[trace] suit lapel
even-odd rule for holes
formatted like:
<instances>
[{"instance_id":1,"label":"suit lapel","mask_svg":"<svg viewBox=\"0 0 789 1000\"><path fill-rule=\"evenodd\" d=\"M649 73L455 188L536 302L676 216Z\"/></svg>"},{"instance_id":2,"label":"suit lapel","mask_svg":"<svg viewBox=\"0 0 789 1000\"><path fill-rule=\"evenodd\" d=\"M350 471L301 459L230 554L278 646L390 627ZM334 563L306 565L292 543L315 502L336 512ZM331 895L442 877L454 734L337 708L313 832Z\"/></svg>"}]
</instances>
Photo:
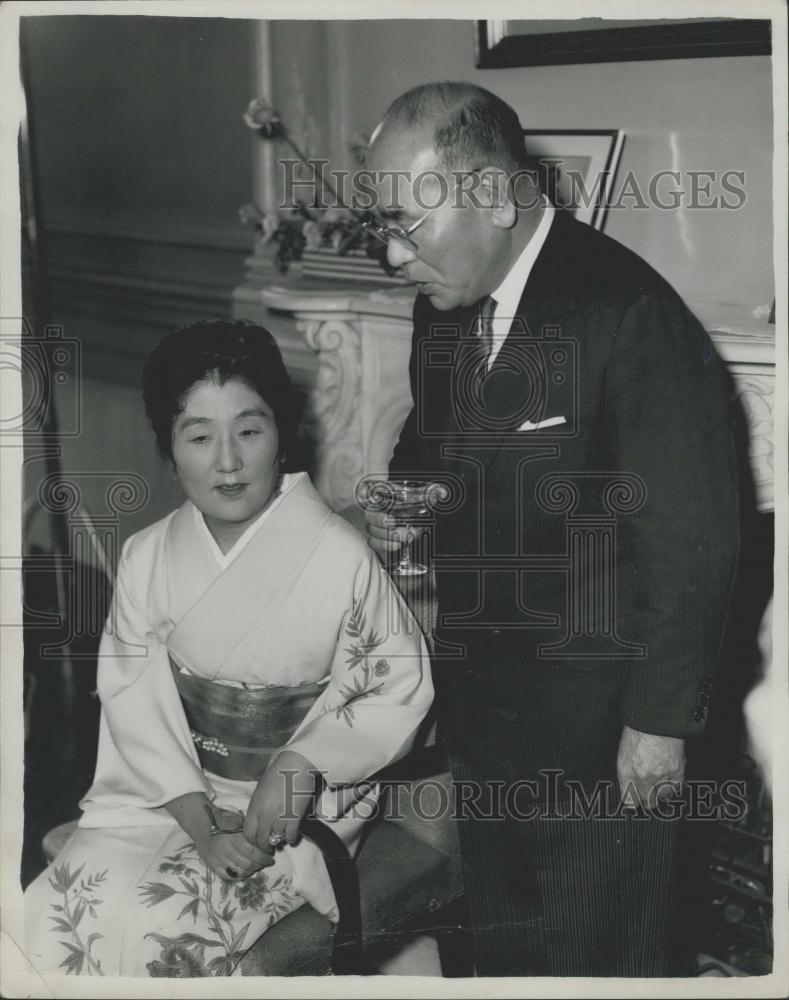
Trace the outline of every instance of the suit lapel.
<instances>
[{"instance_id":1,"label":"suit lapel","mask_svg":"<svg viewBox=\"0 0 789 1000\"><path fill-rule=\"evenodd\" d=\"M526 421L537 423L547 418L561 416L561 412L553 413L553 408L563 409L562 402L566 397L566 377L575 377L575 371L561 372L560 381L554 379L562 363L556 358L569 356L555 353L560 344L561 323L577 306L565 270L574 222L558 211L549 234L529 276L509 332L485 379L483 415L488 425L485 432L484 465L488 468L506 443L526 444L527 433L517 430ZM535 441L551 437L550 433L541 432Z\"/></svg>"},{"instance_id":2,"label":"suit lapel","mask_svg":"<svg viewBox=\"0 0 789 1000\"><path fill-rule=\"evenodd\" d=\"M487 468L507 441L512 443L516 434L519 446L527 444L528 432L517 433L521 423L561 415L566 391L559 391L551 380L555 370L552 348L546 348L546 341L559 336L563 319L577 307L572 283L577 277L577 266L569 265L578 236L573 231L579 224L558 210L547 238L528 279L508 335L489 371L485 369L479 341L474 335L477 316L476 306L444 313L432 309L426 314L427 334L432 347L441 348L442 339L447 343L446 355L454 353L453 371L449 379L439 364L433 372L421 372L425 379L423 401L432 413L426 424L439 429L437 450L431 449L439 465L465 477L470 466L458 456L470 454L469 446ZM547 431L536 434L535 439L557 440ZM561 408L555 415L551 407L555 405Z\"/></svg>"}]
</instances>

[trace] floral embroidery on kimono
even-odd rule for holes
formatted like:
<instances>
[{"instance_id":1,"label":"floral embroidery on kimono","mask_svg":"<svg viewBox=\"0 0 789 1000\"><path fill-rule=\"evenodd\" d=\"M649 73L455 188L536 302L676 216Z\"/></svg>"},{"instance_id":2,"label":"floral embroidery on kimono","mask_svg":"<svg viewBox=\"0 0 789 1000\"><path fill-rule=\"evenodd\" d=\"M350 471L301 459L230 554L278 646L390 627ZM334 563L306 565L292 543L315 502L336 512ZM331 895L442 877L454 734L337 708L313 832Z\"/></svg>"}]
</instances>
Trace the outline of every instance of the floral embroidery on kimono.
<instances>
[{"instance_id":1,"label":"floral embroidery on kimono","mask_svg":"<svg viewBox=\"0 0 789 1000\"><path fill-rule=\"evenodd\" d=\"M343 788L361 782L407 752L433 698L425 641L398 594L360 534L327 508L304 473L285 477L281 496L269 507L240 550L220 566L190 502L126 542L120 561L112 607L100 648L98 686L102 707L96 777L81 803L83 812L76 832L52 864L26 890L28 957L39 970L72 974L172 977L230 975L246 951L270 926L306 902L333 920L338 914L322 858L312 843L303 839L276 852L274 864L244 880L224 882L206 868L189 837L163 806L189 792L203 792L217 807L245 812L256 782L223 777L201 766L170 664L205 681L248 687L319 685L320 692L286 744L323 771L326 785L317 810L353 850L370 810L345 810Z\"/></svg>"}]
</instances>

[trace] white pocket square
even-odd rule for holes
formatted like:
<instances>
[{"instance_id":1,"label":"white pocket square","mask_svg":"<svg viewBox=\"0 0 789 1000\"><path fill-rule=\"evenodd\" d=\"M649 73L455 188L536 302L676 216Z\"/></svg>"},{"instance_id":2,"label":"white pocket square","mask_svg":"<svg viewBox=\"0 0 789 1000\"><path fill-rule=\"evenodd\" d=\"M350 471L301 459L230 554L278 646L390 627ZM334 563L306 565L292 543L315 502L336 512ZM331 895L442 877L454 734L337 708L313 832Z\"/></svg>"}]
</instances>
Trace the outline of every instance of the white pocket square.
<instances>
[{"instance_id":1,"label":"white pocket square","mask_svg":"<svg viewBox=\"0 0 789 1000\"><path fill-rule=\"evenodd\" d=\"M564 416L550 418L536 423L527 420L518 427L518 431L530 431L564 424L567 422Z\"/></svg>"}]
</instances>

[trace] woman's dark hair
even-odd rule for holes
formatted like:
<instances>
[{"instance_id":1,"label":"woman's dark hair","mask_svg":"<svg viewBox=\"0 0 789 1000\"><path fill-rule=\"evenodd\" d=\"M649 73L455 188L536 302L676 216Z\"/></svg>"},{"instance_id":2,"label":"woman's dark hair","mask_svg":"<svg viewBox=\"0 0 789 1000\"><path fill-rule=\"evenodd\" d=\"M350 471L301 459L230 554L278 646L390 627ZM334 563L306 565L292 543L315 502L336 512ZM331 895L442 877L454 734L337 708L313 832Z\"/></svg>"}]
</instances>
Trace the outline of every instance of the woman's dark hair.
<instances>
[{"instance_id":1,"label":"woman's dark hair","mask_svg":"<svg viewBox=\"0 0 789 1000\"><path fill-rule=\"evenodd\" d=\"M165 459L172 460L172 427L177 416L183 410L188 393L199 382L212 380L221 385L233 379L243 381L272 408L278 432L281 457L292 467L294 457L297 417L292 383L275 340L267 329L245 321L208 320L195 323L172 332L162 339L148 358L143 371L143 396L146 412L154 431L159 452Z\"/></svg>"}]
</instances>

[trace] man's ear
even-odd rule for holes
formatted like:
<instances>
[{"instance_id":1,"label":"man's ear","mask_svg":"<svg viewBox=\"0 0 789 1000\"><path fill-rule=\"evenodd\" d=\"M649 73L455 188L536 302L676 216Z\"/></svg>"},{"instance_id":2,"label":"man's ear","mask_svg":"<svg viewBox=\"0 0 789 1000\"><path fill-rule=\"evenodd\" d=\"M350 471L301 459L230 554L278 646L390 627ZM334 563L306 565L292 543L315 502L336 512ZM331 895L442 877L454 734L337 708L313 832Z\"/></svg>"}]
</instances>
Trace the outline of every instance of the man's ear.
<instances>
[{"instance_id":1,"label":"man's ear","mask_svg":"<svg viewBox=\"0 0 789 1000\"><path fill-rule=\"evenodd\" d=\"M491 165L478 170L480 181L480 199L490 212L491 220L496 228L509 229L513 227L517 219L517 210L509 195L509 178L507 174L502 168Z\"/></svg>"}]
</instances>

